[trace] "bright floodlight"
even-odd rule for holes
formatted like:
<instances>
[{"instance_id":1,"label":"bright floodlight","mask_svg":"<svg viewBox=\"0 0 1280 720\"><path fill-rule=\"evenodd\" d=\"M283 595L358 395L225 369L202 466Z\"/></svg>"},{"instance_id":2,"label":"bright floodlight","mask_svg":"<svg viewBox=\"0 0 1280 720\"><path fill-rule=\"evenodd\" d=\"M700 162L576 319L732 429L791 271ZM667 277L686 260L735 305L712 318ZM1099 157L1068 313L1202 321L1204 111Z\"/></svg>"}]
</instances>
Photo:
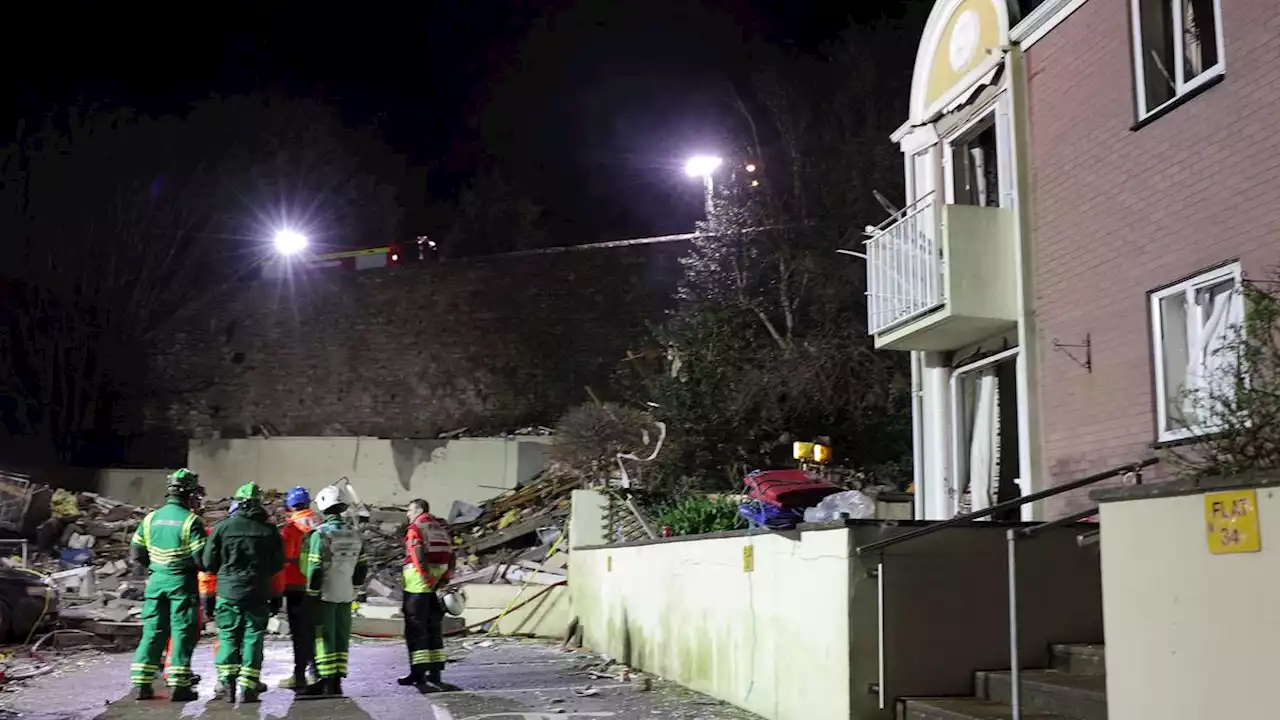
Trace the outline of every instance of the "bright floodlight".
<instances>
[{"instance_id":1,"label":"bright floodlight","mask_svg":"<svg viewBox=\"0 0 1280 720\"><path fill-rule=\"evenodd\" d=\"M305 249L308 245L308 241L307 237L295 231L286 229L278 232L274 239L274 244L277 252L283 255L293 255Z\"/></svg>"},{"instance_id":2,"label":"bright floodlight","mask_svg":"<svg viewBox=\"0 0 1280 720\"><path fill-rule=\"evenodd\" d=\"M722 163L722 158L711 156L696 156L689 159L686 164L685 169L686 173L691 177L706 177L711 175Z\"/></svg>"}]
</instances>

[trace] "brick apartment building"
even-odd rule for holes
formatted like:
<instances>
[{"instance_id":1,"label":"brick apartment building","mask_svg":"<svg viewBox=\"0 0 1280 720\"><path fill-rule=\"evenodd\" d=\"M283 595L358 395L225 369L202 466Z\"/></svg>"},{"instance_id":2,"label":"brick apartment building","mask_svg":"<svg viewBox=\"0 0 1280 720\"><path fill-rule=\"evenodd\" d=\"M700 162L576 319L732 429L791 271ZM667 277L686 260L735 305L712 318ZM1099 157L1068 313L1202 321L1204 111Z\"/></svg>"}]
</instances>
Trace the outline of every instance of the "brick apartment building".
<instances>
[{"instance_id":1,"label":"brick apartment building","mask_svg":"<svg viewBox=\"0 0 1280 720\"><path fill-rule=\"evenodd\" d=\"M1280 264L1280 148L1272 138L1280 105L1280 5L1273 0L938 0L920 40L908 120L893 136L903 151L909 204L867 240L869 327L878 347L912 352L918 518L940 519L1145 458L1166 444L1195 438L1195 413L1181 396L1243 312L1239 284ZM1057 516L1078 508L1084 497L1067 496L1022 509L1023 518Z\"/></svg>"}]
</instances>

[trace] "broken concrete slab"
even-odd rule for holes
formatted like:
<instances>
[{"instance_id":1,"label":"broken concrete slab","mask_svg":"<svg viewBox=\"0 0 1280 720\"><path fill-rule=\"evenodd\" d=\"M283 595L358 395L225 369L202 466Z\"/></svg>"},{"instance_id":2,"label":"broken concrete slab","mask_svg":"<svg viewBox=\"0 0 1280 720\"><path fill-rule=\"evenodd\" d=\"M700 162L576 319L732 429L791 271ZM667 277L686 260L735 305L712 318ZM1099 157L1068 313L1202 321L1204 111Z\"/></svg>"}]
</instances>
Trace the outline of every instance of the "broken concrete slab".
<instances>
[{"instance_id":1,"label":"broken concrete slab","mask_svg":"<svg viewBox=\"0 0 1280 720\"><path fill-rule=\"evenodd\" d=\"M498 624L497 633L504 635L519 635L561 639L567 634L572 618L572 608L568 588L564 586L551 588L530 586L524 588L514 585L470 584L465 589L467 600L462 619L465 625L473 625L496 617L509 607L533 598L531 602L507 613Z\"/></svg>"}]
</instances>

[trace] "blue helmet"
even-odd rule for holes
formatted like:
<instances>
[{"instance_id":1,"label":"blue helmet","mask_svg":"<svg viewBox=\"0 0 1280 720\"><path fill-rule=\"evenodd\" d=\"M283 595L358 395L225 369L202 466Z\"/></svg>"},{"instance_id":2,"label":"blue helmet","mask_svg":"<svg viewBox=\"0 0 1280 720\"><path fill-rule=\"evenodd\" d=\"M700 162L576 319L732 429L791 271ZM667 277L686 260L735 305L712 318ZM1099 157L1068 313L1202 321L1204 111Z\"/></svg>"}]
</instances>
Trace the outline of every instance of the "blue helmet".
<instances>
[{"instance_id":1,"label":"blue helmet","mask_svg":"<svg viewBox=\"0 0 1280 720\"><path fill-rule=\"evenodd\" d=\"M299 486L293 488L287 492L286 497L285 505L290 508L303 507L311 505L311 498L308 491L303 487Z\"/></svg>"}]
</instances>

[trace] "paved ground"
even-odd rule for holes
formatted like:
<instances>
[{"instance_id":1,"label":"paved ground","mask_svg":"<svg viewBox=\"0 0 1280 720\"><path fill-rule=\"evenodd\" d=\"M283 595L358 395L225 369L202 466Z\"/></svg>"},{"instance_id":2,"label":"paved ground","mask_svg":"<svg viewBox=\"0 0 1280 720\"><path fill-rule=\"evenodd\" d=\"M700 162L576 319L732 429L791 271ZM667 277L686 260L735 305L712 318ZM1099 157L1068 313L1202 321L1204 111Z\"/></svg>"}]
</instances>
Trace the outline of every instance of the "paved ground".
<instances>
[{"instance_id":1,"label":"paved ground","mask_svg":"<svg viewBox=\"0 0 1280 720\"><path fill-rule=\"evenodd\" d=\"M426 696L394 683L406 664L403 644L391 642L363 642L353 648L351 676L344 685L346 699L296 700L291 692L273 688L289 671L291 653L287 642L270 642L263 677L272 687L258 706L232 706L212 698L212 656L206 644L197 653L196 671L203 676L199 701L181 705L164 700L140 703L127 698L129 655L97 655L62 666L57 672L8 686L0 698L0 720L157 720L183 717L218 718L306 718L319 720L549 720L556 718L611 718L619 720L646 718L679 718L685 720L750 720L754 715L663 683L655 683L652 691L642 691L637 684L608 679L593 679L584 672L600 661L586 653L564 653L555 648L531 642L495 640L484 646L475 640L451 645L451 657L458 661L450 664L445 677L464 691Z\"/></svg>"}]
</instances>

